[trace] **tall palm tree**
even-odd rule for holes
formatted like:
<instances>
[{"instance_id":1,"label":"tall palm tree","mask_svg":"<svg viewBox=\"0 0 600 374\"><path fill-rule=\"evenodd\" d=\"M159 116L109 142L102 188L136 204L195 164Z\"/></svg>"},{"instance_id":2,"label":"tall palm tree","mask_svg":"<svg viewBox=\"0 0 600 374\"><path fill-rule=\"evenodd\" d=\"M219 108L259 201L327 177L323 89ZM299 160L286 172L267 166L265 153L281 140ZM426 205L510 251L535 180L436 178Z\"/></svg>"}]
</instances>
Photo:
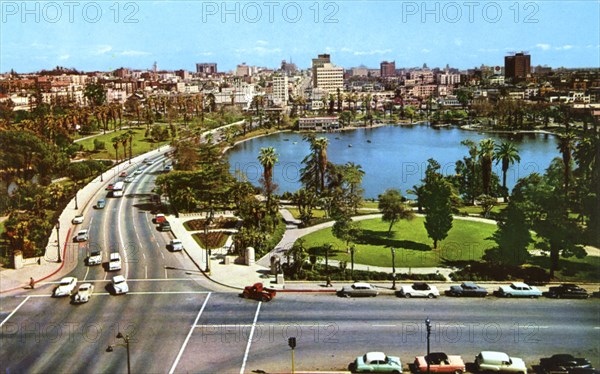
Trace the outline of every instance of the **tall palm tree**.
<instances>
[{"instance_id":1,"label":"tall palm tree","mask_svg":"<svg viewBox=\"0 0 600 374\"><path fill-rule=\"evenodd\" d=\"M125 160L127 152L127 144L129 140L129 137L127 133L124 133L119 136L120 142L123 148L123 160Z\"/></svg>"},{"instance_id":2,"label":"tall palm tree","mask_svg":"<svg viewBox=\"0 0 600 374\"><path fill-rule=\"evenodd\" d=\"M492 164L494 156L494 148L495 144L493 140L488 138L480 141L479 148L479 156L481 164L482 170L482 174L483 190L485 195L490 195L490 189L492 170Z\"/></svg>"},{"instance_id":3,"label":"tall palm tree","mask_svg":"<svg viewBox=\"0 0 600 374\"><path fill-rule=\"evenodd\" d=\"M328 139L324 137L321 137L314 139L314 149L317 153L318 165L319 167L320 185L321 192L324 191L325 183L325 176L328 159L327 158L327 153Z\"/></svg>"},{"instance_id":4,"label":"tall palm tree","mask_svg":"<svg viewBox=\"0 0 600 374\"><path fill-rule=\"evenodd\" d=\"M564 192L566 197L568 193L570 181L571 165L572 156L574 149L575 134L568 132L563 135L559 137L559 143L557 149L561 152L564 168Z\"/></svg>"},{"instance_id":5,"label":"tall palm tree","mask_svg":"<svg viewBox=\"0 0 600 374\"><path fill-rule=\"evenodd\" d=\"M507 171L510 165L516 162L520 162L520 157L518 151L513 142L503 142L500 144L495 146L495 151L496 165L500 162L502 163L503 180L503 189L506 197L508 194L506 187L506 177Z\"/></svg>"},{"instance_id":6,"label":"tall palm tree","mask_svg":"<svg viewBox=\"0 0 600 374\"><path fill-rule=\"evenodd\" d=\"M120 141L119 137L113 137L111 140L112 143L115 150L116 157L115 160L118 164L119 159L118 158L118 150Z\"/></svg>"},{"instance_id":7,"label":"tall palm tree","mask_svg":"<svg viewBox=\"0 0 600 374\"><path fill-rule=\"evenodd\" d=\"M265 192L267 197L267 206L271 205L270 204L271 198L274 188L272 179L273 175L273 169L274 165L278 162L277 153L275 152L275 148L271 147L266 148L261 148L258 158L259 161L263 167L263 176L265 188Z\"/></svg>"}]
</instances>

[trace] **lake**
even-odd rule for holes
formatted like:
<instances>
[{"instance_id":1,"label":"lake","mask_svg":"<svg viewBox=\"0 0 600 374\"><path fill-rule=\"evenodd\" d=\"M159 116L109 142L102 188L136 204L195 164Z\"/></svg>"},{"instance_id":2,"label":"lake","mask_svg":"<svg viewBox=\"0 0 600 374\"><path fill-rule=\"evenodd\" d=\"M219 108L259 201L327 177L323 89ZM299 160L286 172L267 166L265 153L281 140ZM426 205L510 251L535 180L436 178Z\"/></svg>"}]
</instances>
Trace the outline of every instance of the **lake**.
<instances>
[{"instance_id":1,"label":"lake","mask_svg":"<svg viewBox=\"0 0 600 374\"><path fill-rule=\"evenodd\" d=\"M452 127L435 129L423 124L411 126L388 126L376 128L362 128L340 132L316 134L329 138L329 145L327 151L329 161L338 164L350 162L361 165L365 173L362 184L365 198L375 198L389 188L396 188L401 190L403 194L414 185L420 184L426 168L428 158L435 158L442 166L443 174L448 175L454 174L456 161L468 155L468 148L460 144L462 140L469 139L477 143L483 138L492 138L497 143L506 140L514 142L519 151L521 162L511 166L507 174L507 185L511 190L518 179L535 172L544 173L553 158L561 156L557 148L557 139L554 135L540 134L506 134L480 133ZM274 169L274 179L278 186L277 193L294 192L301 187L299 179L302 159L309 153L309 144L303 140L304 134L287 132L274 134L248 140L229 150L228 157L232 173L236 174L243 173L251 183L258 186L262 171L262 167L257 159L261 147L274 147L279 160ZM494 164L494 172L501 176L501 165Z\"/></svg>"}]
</instances>

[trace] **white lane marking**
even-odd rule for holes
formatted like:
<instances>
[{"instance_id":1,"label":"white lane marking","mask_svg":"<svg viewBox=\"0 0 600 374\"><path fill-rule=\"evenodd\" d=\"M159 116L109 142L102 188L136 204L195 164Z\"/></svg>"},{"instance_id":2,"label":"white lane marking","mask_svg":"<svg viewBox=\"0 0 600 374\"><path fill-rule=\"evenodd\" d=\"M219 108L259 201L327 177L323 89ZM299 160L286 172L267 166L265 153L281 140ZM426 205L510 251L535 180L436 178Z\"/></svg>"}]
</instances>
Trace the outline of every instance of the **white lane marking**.
<instances>
[{"instance_id":1,"label":"white lane marking","mask_svg":"<svg viewBox=\"0 0 600 374\"><path fill-rule=\"evenodd\" d=\"M89 226L93 226L92 225L94 219L94 217L93 215L90 219L89 224Z\"/></svg>"},{"instance_id":2,"label":"white lane marking","mask_svg":"<svg viewBox=\"0 0 600 374\"><path fill-rule=\"evenodd\" d=\"M161 252L160 253L163 259L165 258L164 254Z\"/></svg>"},{"instance_id":3,"label":"white lane marking","mask_svg":"<svg viewBox=\"0 0 600 374\"><path fill-rule=\"evenodd\" d=\"M169 295L174 294L172 295L194 294L210 294L212 291L150 291L146 292L142 291L135 292L128 292L127 295ZM31 295L26 298L53 298L53 295ZM112 294L108 292L102 293L95 293L92 295L102 295L107 296ZM25 297L23 296L14 296L17 297Z\"/></svg>"},{"instance_id":4,"label":"white lane marking","mask_svg":"<svg viewBox=\"0 0 600 374\"><path fill-rule=\"evenodd\" d=\"M259 302L257 308L252 325L251 331L248 340L243 360L242 366L240 370L240 374L244 373L247 360L252 340L255 329L258 316L262 302Z\"/></svg>"},{"instance_id":5,"label":"white lane marking","mask_svg":"<svg viewBox=\"0 0 600 374\"><path fill-rule=\"evenodd\" d=\"M87 266L86 268L86 272L84 277L84 281L86 280L88 275L89 275L89 272L90 266Z\"/></svg>"},{"instance_id":6,"label":"white lane marking","mask_svg":"<svg viewBox=\"0 0 600 374\"><path fill-rule=\"evenodd\" d=\"M142 255L145 261L146 257L144 252L142 252Z\"/></svg>"},{"instance_id":7,"label":"white lane marking","mask_svg":"<svg viewBox=\"0 0 600 374\"><path fill-rule=\"evenodd\" d=\"M397 325L393 324L373 324L372 327L394 327Z\"/></svg>"},{"instance_id":8,"label":"white lane marking","mask_svg":"<svg viewBox=\"0 0 600 374\"><path fill-rule=\"evenodd\" d=\"M199 328L206 327L211 328L220 327L225 328L248 327L254 326L251 324L200 324L202 325L197 325L194 327ZM289 324L277 323L279 324L258 324L258 326L262 326L285 327L289 326ZM315 322L315 324L293 324L294 327L313 327L317 326L318 322Z\"/></svg>"},{"instance_id":9,"label":"white lane marking","mask_svg":"<svg viewBox=\"0 0 600 374\"><path fill-rule=\"evenodd\" d=\"M196 318L190 329L186 338L169 372L169 374L170 374L174 373L175 369L177 366L192 334L197 323L210 297L211 293L208 293L207 297L204 302L196 317Z\"/></svg>"},{"instance_id":10,"label":"white lane marking","mask_svg":"<svg viewBox=\"0 0 600 374\"><path fill-rule=\"evenodd\" d=\"M148 278L148 269L146 264L145 267L145 278Z\"/></svg>"},{"instance_id":11,"label":"white lane marking","mask_svg":"<svg viewBox=\"0 0 600 374\"><path fill-rule=\"evenodd\" d=\"M164 269L165 275L165 279L169 278L168 277L167 269L166 268Z\"/></svg>"},{"instance_id":12,"label":"white lane marking","mask_svg":"<svg viewBox=\"0 0 600 374\"><path fill-rule=\"evenodd\" d=\"M29 299L32 296L28 296L9 314L0 324L0 328L19 310L21 306L25 304Z\"/></svg>"},{"instance_id":13,"label":"white lane marking","mask_svg":"<svg viewBox=\"0 0 600 374\"><path fill-rule=\"evenodd\" d=\"M122 211L124 204L124 199L121 198L117 214L117 224L119 236L119 238L121 242L121 247L123 250L125 261L125 277L127 280L128 276L129 264L127 251L125 246L124 239L123 239L121 227L122 227L121 223Z\"/></svg>"}]
</instances>

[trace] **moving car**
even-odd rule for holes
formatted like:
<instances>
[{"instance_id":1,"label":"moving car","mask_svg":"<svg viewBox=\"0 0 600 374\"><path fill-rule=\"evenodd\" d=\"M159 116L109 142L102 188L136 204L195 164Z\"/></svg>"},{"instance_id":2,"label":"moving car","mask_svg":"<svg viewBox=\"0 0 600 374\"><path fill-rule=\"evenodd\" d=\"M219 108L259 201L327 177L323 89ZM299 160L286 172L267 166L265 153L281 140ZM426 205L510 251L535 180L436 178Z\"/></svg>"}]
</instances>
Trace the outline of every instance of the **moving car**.
<instances>
[{"instance_id":1,"label":"moving car","mask_svg":"<svg viewBox=\"0 0 600 374\"><path fill-rule=\"evenodd\" d=\"M155 215L155 216L152 220L153 223L158 224L162 223L162 222L166 221L166 218L164 214L160 213L159 213Z\"/></svg>"},{"instance_id":2,"label":"moving car","mask_svg":"<svg viewBox=\"0 0 600 374\"><path fill-rule=\"evenodd\" d=\"M242 296L244 298L249 298L266 302L271 301L276 295L276 291L273 289L263 287L265 286L261 283L256 283L251 286L246 286L243 291Z\"/></svg>"},{"instance_id":3,"label":"moving car","mask_svg":"<svg viewBox=\"0 0 600 374\"><path fill-rule=\"evenodd\" d=\"M465 370L465 364L461 357L457 355L448 355L442 352L433 352L425 356L418 356L415 358L414 365L417 372L427 373L429 363L429 371L433 373L447 373L462 374Z\"/></svg>"},{"instance_id":4,"label":"moving car","mask_svg":"<svg viewBox=\"0 0 600 374\"><path fill-rule=\"evenodd\" d=\"M351 365L351 371L359 373L362 372L377 372L402 373L402 364L400 358L395 356L388 356L382 352L369 352L364 355L357 357Z\"/></svg>"},{"instance_id":5,"label":"moving car","mask_svg":"<svg viewBox=\"0 0 600 374\"><path fill-rule=\"evenodd\" d=\"M467 297L484 297L489 293L486 289L472 282L464 282L460 285L451 286L450 289L445 291L446 296Z\"/></svg>"},{"instance_id":6,"label":"moving car","mask_svg":"<svg viewBox=\"0 0 600 374\"><path fill-rule=\"evenodd\" d=\"M82 214L77 214L72 220L72 224L79 224L83 223L84 219L84 215Z\"/></svg>"},{"instance_id":7,"label":"moving car","mask_svg":"<svg viewBox=\"0 0 600 374\"><path fill-rule=\"evenodd\" d=\"M122 266L121 261L121 257L119 253L118 252L114 252L110 254L109 259L109 271L113 271L120 270Z\"/></svg>"},{"instance_id":8,"label":"moving car","mask_svg":"<svg viewBox=\"0 0 600 374\"><path fill-rule=\"evenodd\" d=\"M103 209L105 207L106 203L105 199L100 199L99 201L98 199L96 206L94 206L98 209Z\"/></svg>"},{"instance_id":9,"label":"moving car","mask_svg":"<svg viewBox=\"0 0 600 374\"><path fill-rule=\"evenodd\" d=\"M113 190L114 186L114 183L109 183L105 189L106 190Z\"/></svg>"},{"instance_id":10,"label":"moving car","mask_svg":"<svg viewBox=\"0 0 600 374\"><path fill-rule=\"evenodd\" d=\"M137 175L142 174L144 169L143 168L139 168L135 170L134 174Z\"/></svg>"},{"instance_id":11,"label":"moving car","mask_svg":"<svg viewBox=\"0 0 600 374\"><path fill-rule=\"evenodd\" d=\"M557 373L570 373L574 369L588 369L592 368L590 361L584 358L577 358L569 354L556 354L552 356L547 358L540 358L540 367L544 373L550 374Z\"/></svg>"},{"instance_id":12,"label":"moving car","mask_svg":"<svg viewBox=\"0 0 600 374\"><path fill-rule=\"evenodd\" d=\"M90 265L100 265L102 262L102 251L99 249L92 249L87 259L87 264Z\"/></svg>"},{"instance_id":13,"label":"moving car","mask_svg":"<svg viewBox=\"0 0 600 374\"><path fill-rule=\"evenodd\" d=\"M507 286L500 286L499 289L494 292L494 295L501 297L524 297L537 298L542 296L542 292L538 288L534 286L530 286L525 283L519 282L514 282Z\"/></svg>"},{"instance_id":14,"label":"moving car","mask_svg":"<svg viewBox=\"0 0 600 374\"><path fill-rule=\"evenodd\" d=\"M125 184L126 183L130 183L134 181L135 179L134 177L130 176L124 179Z\"/></svg>"},{"instance_id":15,"label":"moving car","mask_svg":"<svg viewBox=\"0 0 600 374\"><path fill-rule=\"evenodd\" d=\"M77 304L84 303L88 302L92 295L94 290L94 286L92 284L88 283L84 283L79 286L78 290L73 299L73 302Z\"/></svg>"},{"instance_id":16,"label":"moving car","mask_svg":"<svg viewBox=\"0 0 600 374\"><path fill-rule=\"evenodd\" d=\"M79 230L75 237L73 238L74 242L83 242L88 241L89 237L89 234L87 229L81 229L83 230Z\"/></svg>"},{"instance_id":17,"label":"moving car","mask_svg":"<svg viewBox=\"0 0 600 374\"><path fill-rule=\"evenodd\" d=\"M164 232L166 232L171 231L171 227L169 222L165 220L166 221L162 221L158 226L158 230Z\"/></svg>"},{"instance_id":18,"label":"moving car","mask_svg":"<svg viewBox=\"0 0 600 374\"><path fill-rule=\"evenodd\" d=\"M77 280L77 278L73 277L65 277L63 278L62 278L54 292L53 296L55 297L70 296L73 292L76 286Z\"/></svg>"},{"instance_id":19,"label":"moving car","mask_svg":"<svg viewBox=\"0 0 600 374\"><path fill-rule=\"evenodd\" d=\"M523 374L527 374L527 369L525 364L522 359L514 357L509 357L506 353L491 351L482 351L475 357L475 366L479 372L499 372L497 371Z\"/></svg>"},{"instance_id":20,"label":"moving car","mask_svg":"<svg viewBox=\"0 0 600 374\"><path fill-rule=\"evenodd\" d=\"M172 165L166 165L163 169L164 172L170 172L172 169Z\"/></svg>"},{"instance_id":21,"label":"moving car","mask_svg":"<svg viewBox=\"0 0 600 374\"><path fill-rule=\"evenodd\" d=\"M173 239L170 241L169 248L173 251L181 251L184 249L182 241L179 239Z\"/></svg>"},{"instance_id":22,"label":"moving car","mask_svg":"<svg viewBox=\"0 0 600 374\"><path fill-rule=\"evenodd\" d=\"M430 285L426 283L422 282L417 282L412 285L402 285L398 293L398 296L402 296L407 298L414 297L424 297L433 298L441 295L440 294L436 286Z\"/></svg>"},{"instance_id":23,"label":"moving car","mask_svg":"<svg viewBox=\"0 0 600 374\"><path fill-rule=\"evenodd\" d=\"M548 291L543 295L550 298L555 298L560 299L560 298L583 299L587 299L589 296L588 292L584 289L574 284L562 284L558 286L554 286L550 287Z\"/></svg>"},{"instance_id":24,"label":"moving car","mask_svg":"<svg viewBox=\"0 0 600 374\"><path fill-rule=\"evenodd\" d=\"M127 282L126 281L123 275L118 275L113 277L112 281L112 285L115 295L124 294L128 292L129 291Z\"/></svg>"},{"instance_id":25,"label":"moving car","mask_svg":"<svg viewBox=\"0 0 600 374\"><path fill-rule=\"evenodd\" d=\"M127 171L123 171L119 173L119 177L127 177Z\"/></svg>"},{"instance_id":26,"label":"moving car","mask_svg":"<svg viewBox=\"0 0 600 374\"><path fill-rule=\"evenodd\" d=\"M366 283L361 282L357 282L349 286L345 286L340 290L338 292L338 296L353 297L374 297L378 295L379 291L375 289L373 285Z\"/></svg>"}]
</instances>

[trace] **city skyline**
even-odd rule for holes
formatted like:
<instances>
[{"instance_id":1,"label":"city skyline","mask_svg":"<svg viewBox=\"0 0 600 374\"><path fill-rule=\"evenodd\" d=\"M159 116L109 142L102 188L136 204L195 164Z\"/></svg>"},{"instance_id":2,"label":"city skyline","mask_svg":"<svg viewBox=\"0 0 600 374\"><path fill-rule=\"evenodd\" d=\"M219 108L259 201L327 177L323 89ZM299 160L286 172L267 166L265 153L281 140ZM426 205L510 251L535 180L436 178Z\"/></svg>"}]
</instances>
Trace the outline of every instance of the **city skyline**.
<instances>
[{"instance_id":1,"label":"city skyline","mask_svg":"<svg viewBox=\"0 0 600 374\"><path fill-rule=\"evenodd\" d=\"M600 45L598 12L600 4L592 1L558 2L415 2L405 1L349 2L157 2L35 2L27 3L2 1L1 5L0 72L16 71L22 73L62 66L87 71L107 71L119 68L150 69L156 60L160 69L170 70L183 69L193 71L197 62L217 62L220 71L233 70L238 63L277 68L282 60L292 61L302 69L310 67L311 59L320 53L330 53L334 64L347 68L363 65L377 69L381 61L396 61L396 67L419 67L425 63L431 67L451 66L461 69L476 67L482 64L503 66L504 56L511 52L527 51L532 55L531 66L546 65L552 67L598 67Z\"/></svg>"}]
</instances>

